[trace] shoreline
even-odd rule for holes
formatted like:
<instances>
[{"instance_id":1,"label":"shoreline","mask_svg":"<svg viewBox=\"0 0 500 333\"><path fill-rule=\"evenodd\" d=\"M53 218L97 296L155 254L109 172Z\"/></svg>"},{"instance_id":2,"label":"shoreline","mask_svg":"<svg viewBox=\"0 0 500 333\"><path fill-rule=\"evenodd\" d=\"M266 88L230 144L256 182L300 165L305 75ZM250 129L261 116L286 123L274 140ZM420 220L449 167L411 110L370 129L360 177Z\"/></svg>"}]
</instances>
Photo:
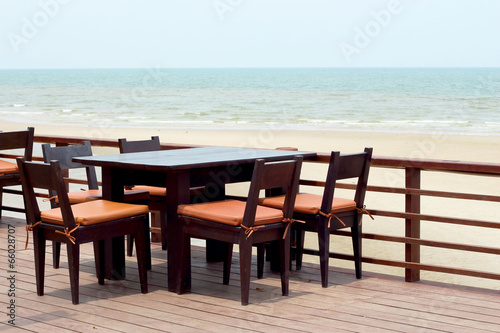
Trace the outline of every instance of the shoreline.
<instances>
[{"instance_id":1,"label":"shoreline","mask_svg":"<svg viewBox=\"0 0 500 333\"><path fill-rule=\"evenodd\" d=\"M223 131L236 129L247 131L258 131L264 129L275 131L285 131L308 132L322 131L329 132L351 132L368 133L395 134L404 132L409 134L418 135L431 135L435 133L440 133L451 136L469 136L500 137L500 132L484 128L481 131L477 130L473 131L466 127L461 128L443 127L406 126L404 121L398 125L396 122L381 124L367 124L359 125L351 124L347 125L342 123L327 126L293 123L286 123L286 121L281 124L273 123L252 124L238 123L234 124L228 123L207 122L206 127L201 123L195 123L188 125L183 125L179 123L176 125L166 125L162 122L158 126L146 125L139 123L131 124L121 123L118 125L107 126L99 125L89 125L88 128L106 128L111 127L124 130L130 129L159 130L163 131L176 130L203 130L208 129L216 131ZM6 120L2 118L2 122L15 123L22 124L26 123L26 119ZM80 123L65 123L56 126L79 127L83 127ZM33 123L36 126L52 126L51 123L37 121Z\"/></svg>"}]
</instances>

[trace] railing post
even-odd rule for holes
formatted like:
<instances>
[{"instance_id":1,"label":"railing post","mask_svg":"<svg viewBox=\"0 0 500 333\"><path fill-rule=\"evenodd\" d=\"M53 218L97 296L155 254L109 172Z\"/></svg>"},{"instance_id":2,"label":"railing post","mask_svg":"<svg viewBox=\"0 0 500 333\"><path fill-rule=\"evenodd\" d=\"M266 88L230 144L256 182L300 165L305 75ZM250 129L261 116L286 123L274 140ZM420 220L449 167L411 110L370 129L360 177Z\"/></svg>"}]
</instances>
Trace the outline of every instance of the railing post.
<instances>
[{"instance_id":1,"label":"railing post","mask_svg":"<svg viewBox=\"0 0 500 333\"><path fill-rule=\"evenodd\" d=\"M405 184L406 188L420 189L421 185L421 169L417 168L407 167L405 170ZM420 214L420 195L416 194L405 194L405 211L408 213ZM405 237L420 238L420 219L405 219ZM420 263L420 245L416 244L405 244L405 262ZM407 268L405 271L405 281L408 282L420 281L420 270Z\"/></svg>"}]
</instances>

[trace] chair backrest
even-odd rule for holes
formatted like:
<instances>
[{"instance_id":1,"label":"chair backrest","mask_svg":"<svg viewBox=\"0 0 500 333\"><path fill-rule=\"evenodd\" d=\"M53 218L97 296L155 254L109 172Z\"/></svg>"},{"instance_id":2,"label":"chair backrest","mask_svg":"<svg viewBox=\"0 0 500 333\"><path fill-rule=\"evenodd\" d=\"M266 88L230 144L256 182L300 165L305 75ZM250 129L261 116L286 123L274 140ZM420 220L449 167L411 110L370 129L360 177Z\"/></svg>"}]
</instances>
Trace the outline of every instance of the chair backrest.
<instances>
[{"instance_id":1,"label":"chair backrest","mask_svg":"<svg viewBox=\"0 0 500 333\"><path fill-rule=\"evenodd\" d=\"M161 146L160 141L158 136L152 136L150 140L146 140L128 141L124 138L118 139L119 145L120 153L131 153L138 152L153 151L157 151L161 150Z\"/></svg>"},{"instance_id":2,"label":"chair backrest","mask_svg":"<svg viewBox=\"0 0 500 333\"><path fill-rule=\"evenodd\" d=\"M340 155L339 151L332 151L323 196L321 211L330 211L332 206L335 188L337 180L357 178L357 183L354 198L357 208L361 208L363 207L372 155L373 149L366 147L362 153L348 154Z\"/></svg>"},{"instance_id":3,"label":"chair backrest","mask_svg":"<svg viewBox=\"0 0 500 333\"><path fill-rule=\"evenodd\" d=\"M33 145L34 137L34 128L29 126L27 130L18 131L0 132L0 150L15 149L24 149L24 156L25 160L30 161L32 158Z\"/></svg>"},{"instance_id":4,"label":"chair backrest","mask_svg":"<svg viewBox=\"0 0 500 333\"><path fill-rule=\"evenodd\" d=\"M87 166L72 160L74 157L91 156L93 155L90 141L83 141L81 145L53 147L49 144L42 144L42 150L45 164L53 160L59 161L60 167L62 170L66 170L80 168L85 168L86 170L87 178L89 189L98 189L98 185L96 173L94 166Z\"/></svg>"},{"instance_id":5,"label":"chair backrest","mask_svg":"<svg viewBox=\"0 0 500 333\"><path fill-rule=\"evenodd\" d=\"M280 188L285 192L285 200L283 208L283 214L285 218L292 218L296 195L298 191L298 187L300 176L300 172L303 160L302 156L298 156L293 160L273 162L266 162L259 158L255 163L254 169L250 186L248 198L243 219L242 224L248 227L253 227L260 191L269 189Z\"/></svg>"},{"instance_id":6,"label":"chair backrest","mask_svg":"<svg viewBox=\"0 0 500 333\"><path fill-rule=\"evenodd\" d=\"M70 205L60 165L58 161L52 161L48 163L33 162L27 161L23 158L17 158L17 160L26 207L26 216L28 224L33 224L40 221L40 210L35 193L35 188L55 191L57 193L65 226L71 229L76 226Z\"/></svg>"}]
</instances>

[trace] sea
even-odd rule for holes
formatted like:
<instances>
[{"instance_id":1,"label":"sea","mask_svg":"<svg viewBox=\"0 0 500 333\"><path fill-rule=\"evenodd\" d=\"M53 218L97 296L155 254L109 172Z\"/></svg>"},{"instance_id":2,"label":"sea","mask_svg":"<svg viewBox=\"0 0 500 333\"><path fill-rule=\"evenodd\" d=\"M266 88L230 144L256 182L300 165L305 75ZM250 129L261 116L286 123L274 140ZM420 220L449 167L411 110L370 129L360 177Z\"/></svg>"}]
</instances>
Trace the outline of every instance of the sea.
<instances>
[{"instance_id":1,"label":"sea","mask_svg":"<svg viewBox=\"0 0 500 333\"><path fill-rule=\"evenodd\" d=\"M500 68L244 68L182 69L142 68L138 69L50 69L0 70L0 120L37 124L162 128L247 129L329 130L426 133L445 133L467 135L500 135Z\"/></svg>"}]
</instances>

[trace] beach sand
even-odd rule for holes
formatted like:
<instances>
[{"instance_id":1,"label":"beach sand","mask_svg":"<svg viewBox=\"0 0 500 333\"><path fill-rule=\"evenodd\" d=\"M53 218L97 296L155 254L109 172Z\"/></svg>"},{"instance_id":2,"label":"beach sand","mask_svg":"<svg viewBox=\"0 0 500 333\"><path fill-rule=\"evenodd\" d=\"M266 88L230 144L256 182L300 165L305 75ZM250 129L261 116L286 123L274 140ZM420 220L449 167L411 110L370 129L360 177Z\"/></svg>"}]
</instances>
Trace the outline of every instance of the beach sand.
<instances>
[{"instance_id":1,"label":"beach sand","mask_svg":"<svg viewBox=\"0 0 500 333\"><path fill-rule=\"evenodd\" d=\"M256 130L224 129L172 129L93 127L45 125L33 125L1 121L0 130L4 131L24 129L28 126L35 126L35 134L58 135L80 137L116 139L123 137L129 139L147 139L153 135L159 135L161 143L176 143L200 145L216 145L265 148L292 147L305 151L329 152L336 149L344 153L358 152L369 146L374 148L374 156L381 156L500 163L500 138L496 137L464 135L393 133L344 131L295 131L278 128L264 128ZM436 172L422 172L422 188L483 194L500 195L500 177L484 177ZM500 222L498 203L475 202L470 200L446 199L422 197L422 213ZM423 221L422 226L422 238L498 247L500 230L451 225ZM458 267L500 273L500 256L484 254L469 254L458 251L421 247L422 262L427 264L452 265ZM363 240L363 256L387 259L404 260L404 245ZM422 271L421 279L491 288L500 290L500 281L465 277ZM376 217L374 221L365 216L363 226L365 232L404 236L404 220ZM404 197L400 195L382 194L369 192L365 201L367 208L373 207L378 209L404 211ZM394 169L371 168L369 185L392 186L404 187L404 175L402 171ZM308 164L304 167L303 178L323 180L326 170L325 166ZM332 251L351 254L350 240L343 237L332 237ZM368 264L364 264L364 270L404 276L403 269ZM332 260L330 264L353 269L352 262ZM315 237L311 233L306 240L310 247L317 247ZM108 148L94 150L95 154L112 153L117 151ZM232 187L228 191L244 193L244 188ZM39 148L35 146L34 155L42 156ZM337 191L338 195L350 195L349 191ZM317 258L306 256L305 260L318 262Z\"/></svg>"}]
</instances>

